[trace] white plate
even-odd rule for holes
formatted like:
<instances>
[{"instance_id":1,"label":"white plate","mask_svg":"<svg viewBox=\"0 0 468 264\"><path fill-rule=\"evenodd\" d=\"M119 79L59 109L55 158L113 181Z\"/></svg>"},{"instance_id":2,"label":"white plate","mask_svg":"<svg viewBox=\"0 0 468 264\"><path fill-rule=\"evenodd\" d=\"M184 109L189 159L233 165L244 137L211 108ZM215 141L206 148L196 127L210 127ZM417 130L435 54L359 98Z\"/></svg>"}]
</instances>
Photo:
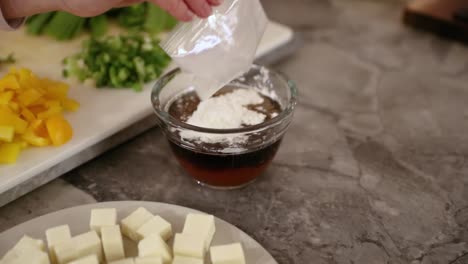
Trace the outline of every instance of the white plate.
<instances>
[{"instance_id":1,"label":"white plate","mask_svg":"<svg viewBox=\"0 0 468 264\"><path fill-rule=\"evenodd\" d=\"M120 202L110 202L85 205L62 210L39 217L19 225L0 234L0 256L3 256L24 235L28 235L35 238L45 239L45 230L52 227L65 224L69 224L73 236L90 230L89 223L90 211L94 208L116 208L118 213L119 220L126 216L138 207L144 207L154 214L157 214L169 221L173 226L174 233L181 233L185 217L189 213L200 213L199 211L179 206L161 203L151 202L129 201L124 201ZM273 258L260 244L236 227L220 219L215 218L216 232L211 245L219 245L240 242L244 249L247 264L278 264ZM126 247L131 251L135 250L129 241L126 241ZM207 261L204 263L211 263Z\"/></svg>"},{"instance_id":2,"label":"white plate","mask_svg":"<svg viewBox=\"0 0 468 264\"><path fill-rule=\"evenodd\" d=\"M28 190L39 186L56 177L60 174L38 176L44 172L84 151L123 129L145 118L153 113L150 101L150 95L152 84L147 84L143 92L137 93L128 89L98 89L81 85L74 85L70 90L70 97L79 101L82 105L77 112L65 114L74 129L74 138L62 147L32 148L22 152L16 164L12 165L0 165L0 206L24 193L20 190L14 190L16 186L27 183ZM18 61L18 67L24 66L30 68L39 74L53 78L61 79L61 62L64 57L76 53L81 44L82 38L67 42L52 41L46 37L27 37L23 31L16 32L0 32L0 54L5 54L13 50ZM282 25L271 22L257 51L258 58L289 42L293 36L292 30ZM8 196L2 199L2 193L12 190L12 198ZM76 166L81 165L71 162Z\"/></svg>"}]
</instances>

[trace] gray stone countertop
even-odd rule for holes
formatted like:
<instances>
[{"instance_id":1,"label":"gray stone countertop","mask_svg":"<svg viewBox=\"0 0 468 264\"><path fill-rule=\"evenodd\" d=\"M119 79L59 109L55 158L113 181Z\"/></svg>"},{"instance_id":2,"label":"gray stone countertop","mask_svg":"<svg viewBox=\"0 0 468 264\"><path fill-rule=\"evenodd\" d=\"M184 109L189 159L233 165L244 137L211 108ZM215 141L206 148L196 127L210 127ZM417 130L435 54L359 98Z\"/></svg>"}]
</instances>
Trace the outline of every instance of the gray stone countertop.
<instances>
[{"instance_id":1,"label":"gray stone countertop","mask_svg":"<svg viewBox=\"0 0 468 264\"><path fill-rule=\"evenodd\" d=\"M126 200L145 200L171 203L194 208L213 214L241 228L261 243L281 264L344 263L421 263L462 264L468 261L468 47L409 29L401 24L401 11L405 1L339 0L264 0L265 8L271 18L291 26L303 37L304 45L293 56L273 66L296 80L301 96L294 121L276 158L266 174L253 184L240 190L226 192L209 190L198 186L184 173L170 153L165 140L158 129L152 129L41 188L0 209L0 231L28 219L65 207L97 201Z\"/></svg>"}]
</instances>

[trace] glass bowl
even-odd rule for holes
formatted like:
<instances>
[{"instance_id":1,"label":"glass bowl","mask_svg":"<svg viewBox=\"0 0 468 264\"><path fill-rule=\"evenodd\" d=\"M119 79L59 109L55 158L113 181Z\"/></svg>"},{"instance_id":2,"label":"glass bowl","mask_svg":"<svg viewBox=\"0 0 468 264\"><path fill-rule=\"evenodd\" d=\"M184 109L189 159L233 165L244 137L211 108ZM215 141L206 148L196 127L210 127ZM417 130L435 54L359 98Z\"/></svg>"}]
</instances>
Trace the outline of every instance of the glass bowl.
<instances>
[{"instance_id":1,"label":"glass bowl","mask_svg":"<svg viewBox=\"0 0 468 264\"><path fill-rule=\"evenodd\" d=\"M264 172L272 161L291 122L297 101L297 89L293 82L282 75L263 66L252 65L249 71L233 81L227 86L232 87L255 89L261 94L270 98L277 102L281 108L280 112L274 117L260 124L232 129L218 129L198 127L186 123L168 113L173 102L188 92L194 92L194 83L192 77L178 69L173 70L161 77L154 86L151 96L152 103L160 126L169 143L171 150L185 171L201 185L219 189L233 189L242 187L252 182ZM199 136L198 140L193 137L189 139L183 136L188 134ZM211 139L209 141L203 140L207 138Z\"/></svg>"}]
</instances>

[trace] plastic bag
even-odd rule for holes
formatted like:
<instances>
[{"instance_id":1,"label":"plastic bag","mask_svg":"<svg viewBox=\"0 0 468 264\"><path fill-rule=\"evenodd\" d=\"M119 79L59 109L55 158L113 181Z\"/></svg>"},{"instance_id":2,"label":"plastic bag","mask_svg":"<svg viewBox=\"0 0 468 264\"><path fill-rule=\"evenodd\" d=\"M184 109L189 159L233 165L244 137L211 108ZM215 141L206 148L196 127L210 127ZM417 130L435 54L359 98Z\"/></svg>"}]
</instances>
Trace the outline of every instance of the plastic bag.
<instances>
[{"instance_id":1,"label":"plastic bag","mask_svg":"<svg viewBox=\"0 0 468 264\"><path fill-rule=\"evenodd\" d=\"M205 99L211 96L218 90L228 83L248 70L253 62L257 48L261 40L267 25L268 20L259 0L224 0L223 4L215 9L212 15L206 19L197 19L188 23L182 23L175 28L161 46L184 72L191 74L193 79L192 83L201 99Z\"/></svg>"}]
</instances>

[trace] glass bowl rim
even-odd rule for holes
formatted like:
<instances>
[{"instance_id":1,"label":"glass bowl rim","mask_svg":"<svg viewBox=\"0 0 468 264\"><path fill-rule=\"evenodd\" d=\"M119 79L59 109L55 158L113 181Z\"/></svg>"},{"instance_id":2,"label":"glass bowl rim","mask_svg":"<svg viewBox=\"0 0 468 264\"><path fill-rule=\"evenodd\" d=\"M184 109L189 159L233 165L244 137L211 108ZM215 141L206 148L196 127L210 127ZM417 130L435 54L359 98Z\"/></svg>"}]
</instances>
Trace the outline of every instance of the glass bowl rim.
<instances>
[{"instance_id":1,"label":"glass bowl rim","mask_svg":"<svg viewBox=\"0 0 468 264\"><path fill-rule=\"evenodd\" d=\"M275 126L281 123L294 113L295 108L297 104L298 91L295 83L288 78L284 73L272 69L266 66L256 64L252 64L251 68L248 70L264 68L268 70L268 72L275 74L289 89L291 98L290 98L286 107L282 112L275 117L259 124L240 128L223 129L207 128L191 125L181 121L171 116L168 112L158 108L157 104L161 105L159 101L159 97L155 95L160 93L167 83L165 84L161 84L165 79L169 78L171 79L181 72L181 68L176 68L166 73L157 80L152 89L151 96L151 100L152 106L158 118L166 124L179 128L202 133L215 134L230 134L249 133Z\"/></svg>"}]
</instances>

